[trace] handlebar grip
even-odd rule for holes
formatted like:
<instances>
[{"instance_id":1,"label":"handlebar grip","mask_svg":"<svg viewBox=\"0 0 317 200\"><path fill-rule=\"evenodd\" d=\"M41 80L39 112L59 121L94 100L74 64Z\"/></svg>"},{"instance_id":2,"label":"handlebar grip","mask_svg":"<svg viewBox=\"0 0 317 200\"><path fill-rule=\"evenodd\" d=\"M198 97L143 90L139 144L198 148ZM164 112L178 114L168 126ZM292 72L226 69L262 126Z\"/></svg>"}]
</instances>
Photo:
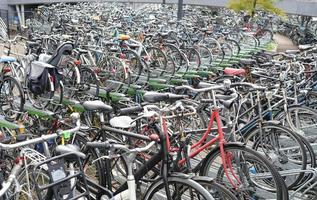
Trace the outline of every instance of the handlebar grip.
<instances>
[{"instance_id":1,"label":"handlebar grip","mask_svg":"<svg viewBox=\"0 0 317 200\"><path fill-rule=\"evenodd\" d=\"M166 93L149 92L148 92L144 94L143 97L144 101L152 103L154 103L167 100L169 97L170 96Z\"/></svg>"},{"instance_id":2,"label":"handlebar grip","mask_svg":"<svg viewBox=\"0 0 317 200\"><path fill-rule=\"evenodd\" d=\"M86 145L88 147L95 148L99 148L110 149L111 145L108 141L104 142L87 142Z\"/></svg>"},{"instance_id":3,"label":"handlebar grip","mask_svg":"<svg viewBox=\"0 0 317 200\"><path fill-rule=\"evenodd\" d=\"M123 108L119 110L118 109L118 114L121 115L125 115L133 113L138 113L143 111L143 107L139 106L133 106L135 107Z\"/></svg>"},{"instance_id":4,"label":"handlebar grip","mask_svg":"<svg viewBox=\"0 0 317 200\"><path fill-rule=\"evenodd\" d=\"M188 95L183 95L173 94L169 94L168 99L171 101L180 100L185 99L189 97Z\"/></svg>"}]
</instances>

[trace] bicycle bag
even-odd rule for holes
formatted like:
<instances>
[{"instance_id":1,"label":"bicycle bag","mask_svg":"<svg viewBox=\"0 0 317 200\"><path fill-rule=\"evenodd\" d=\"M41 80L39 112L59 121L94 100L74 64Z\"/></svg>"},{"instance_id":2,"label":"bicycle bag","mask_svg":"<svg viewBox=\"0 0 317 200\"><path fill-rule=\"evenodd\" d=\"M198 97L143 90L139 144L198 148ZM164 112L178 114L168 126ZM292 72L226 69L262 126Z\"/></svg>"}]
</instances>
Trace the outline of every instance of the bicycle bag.
<instances>
[{"instance_id":1,"label":"bicycle bag","mask_svg":"<svg viewBox=\"0 0 317 200\"><path fill-rule=\"evenodd\" d=\"M34 94L36 95L40 95L44 93L50 89L49 86L48 81L49 73L49 69L53 67L53 66L50 65L42 62L36 61L35 61L30 64L30 68L28 73L27 86L30 91Z\"/></svg>"}]
</instances>

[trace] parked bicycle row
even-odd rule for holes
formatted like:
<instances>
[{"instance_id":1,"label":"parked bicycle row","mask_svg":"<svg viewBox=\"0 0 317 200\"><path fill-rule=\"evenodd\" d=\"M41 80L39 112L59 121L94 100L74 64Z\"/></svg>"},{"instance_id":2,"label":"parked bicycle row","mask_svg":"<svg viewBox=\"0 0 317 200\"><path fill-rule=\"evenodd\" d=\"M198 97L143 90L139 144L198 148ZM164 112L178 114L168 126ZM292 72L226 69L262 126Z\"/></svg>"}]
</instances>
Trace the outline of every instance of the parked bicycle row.
<instances>
[{"instance_id":1,"label":"parked bicycle row","mask_svg":"<svg viewBox=\"0 0 317 200\"><path fill-rule=\"evenodd\" d=\"M17 36L12 39L3 40L6 55L1 57L2 72L0 82L0 111L3 116L0 120L1 183L0 198L5 199L209 199L314 199L316 195L316 128L317 124L316 97L316 58L317 46L313 44L299 46L299 50L276 53L267 51L274 44L272 30L250 25L246 28L236 23L234 29L229 18L237 19L241 16L227 10L220 10L217 17L226 16L220 21L203 8L191 7L185 11L185 18L180 22L175 21L177 11L171 6L143 6L139 10L130 8L125 4L79 3L74 5L56 4L38 8L36 15L28 24L30 29L28 38ZM13 48L18 44L24 46L26 51L22 54Z\"/></svg>"},{"instance_id":2,"label":"parked bicycle row","mask_svg":"<svg viewBox=\"0 0 317 200\"><path fill-rule=\"evenodd\" d=\"M278 28L276 29L278 33L288 36L292 40L294 44L299 45L314 43L316 43L317 29L317 24L315 20L314 21L312 17L306 16L289 15L287 19L282 19L280 20Z\"/></svg>"}]
</instances>

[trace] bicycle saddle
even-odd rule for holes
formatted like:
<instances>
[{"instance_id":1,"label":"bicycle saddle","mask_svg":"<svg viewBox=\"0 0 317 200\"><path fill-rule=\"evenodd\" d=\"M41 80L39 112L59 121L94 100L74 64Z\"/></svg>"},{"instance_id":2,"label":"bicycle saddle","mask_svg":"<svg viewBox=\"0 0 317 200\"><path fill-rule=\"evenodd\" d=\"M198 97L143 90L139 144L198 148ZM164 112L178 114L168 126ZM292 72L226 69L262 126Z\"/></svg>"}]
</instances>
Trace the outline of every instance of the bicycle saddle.
<instances>
[{"instance_id":1,"label":"bicycle saddle","mask_svg":"<svg viewBox=\"0 0 317 200\"><path fill-rule=\"evenodd\" d=\"M9 62L15 62L16 60L16 58L8 56L1 56L0 59L0 63Z\"/></svg>"},{"instance_id":2,"label":"bicycle saddle","mask_svg":"<svg viewBox=\"0 0 317 200\"><path fill-rule=\"evenodd\" d=\"M251 65L256 63L256 60L250 59L241 59L240 62L242 65Z\"/></svg>"},{"instance_id":3,"label":"bicycle saddle","mask_svg":"<svg viewBox=\"0 0 317 200\"><path fill-rule=\"evenodd\" d=\"M69 144L65 145L58 145L55 150L58 155L68 154L70 155L65 156L65 159L69 161L70 160L76 160L78 156L79 157L83 159L87 158L86 157L86 155L80 151L79 147L72 144Z\"/></svg>"},{"instance_id":4,"label":"bicycle saddle","mask_svg":"<svg viewBox=\"0 0 317 200\"><path fill-rule=\"evenodd\" d=\"M40 43L39 42L28 41L26 42L26 46L28 46L30 48L32 48L40 46Z\"/></svg>"},{"instance_id":5,"label":"bicycle saddle","mask_svg":"<svg viewBox=\"0 0 317 200\"><path fill-rule=\"evenodd\" d=\"M34 61L31 63L32 67L37 68L54 68L56 67L52 65L44 62L38 61Z\"/></svg>"},{"instance_id":6,"label":"bicycle saddle","mask_svg":"<svg viewBox=\"0 0 317 200\"><path fill-rule=\"evenodd\" d=\"M31 138L32 135L30 134L20 134L16 136L16 142L21 142L25 141L30 138Z\"/></svg>"},{"instance_id":7,"label":"bicycle saddle","mask_svg":"<svg viewBox=\"0 0 317 200\"><path fill-rule=\"evenodd\" d=\"M155 35L150 33L149 33L145 33L144 36L146 38L151 38Z\"/></svg>"},{"instance_id":8,"label":"bicycle saddle","mask_svg":"<svg viewBox=\"0 0 317 200\"><path fill-rule=\"evenodd\" d=\"M199 38L192 38L193 43L194 42L198 42L199 40Z\"/></svg>"},{"instance_id":9,"label":"bicycle saddle","mask_svg":"<svg viewBox=\"0 0 317 200\"><path fill-rule=\"evenodd\" d=\"M82 104L85 109L88 110L92 111L94 110L101 111L109 113L113 111L113 108L111 106L107 105L101 101L100 100L96 100L94 101L86 101Z\"/></svg>"},{"instance_id":10,"label":"bicycle saddle","mask_svg":"<svg viewBox=\"0 0 317 200\"><path fill-rule=\"evenodd\" d=\"M130 36L128 35L120 35L118 39L124 41L131 39L130 38Z\"/></svg>"},{"instance_id":11,"label":"bicycle saddle","mask_svg":"<svg viewBox=\"0 0 317 200\"><path fill-rule=\"evenodd\" d=\"M298 46L299 50L306 51L304 50L308 50L314 48L314 45L307 44L305 45L300 45Z\"/></svg>"},{"instance_id":12,"label":"bicycle saddle","mask_svg":"<svg viewBox=\"0 0 317 200\"><path fill-rule=\"evenodd\" d=\"M121 116L117 117L114 117L109 120L110 125L115 128L121 128L125 129L135 127L136 125L136 124L132 118L128 116Z\"/></svg>"},{"instance_id":13,"label":"bicycle saddle","mask_svg":"<svg viewBox=\"0 0 317 200\"><path fill-rule=\"evenodd\" d=\"M220 99L219 101L221 105L223 105L225 108L230 109L233 104L234 100L222 100Z\"/></svg>"},{"instance_id":14,"label":"bicycle saddle","mask_svg":"<svg viewBox=\"0 0 317 200\"><path fill-rule=\"evenodd\" d=\"M295 54L300 53L300 50L286 50L285 53L288 54Z\"/></svg>"},{"instance_id":15,"label":"bicycle saddle","mask_svg":"<svg viewBox=\"0 0 317 200\"><path fill-rule=\"evenodd\" d=\"M239 69L226 67L224 70L224 74L231 75L241 76L245 74L245 69Z\"/></svg>"}]
</instances>

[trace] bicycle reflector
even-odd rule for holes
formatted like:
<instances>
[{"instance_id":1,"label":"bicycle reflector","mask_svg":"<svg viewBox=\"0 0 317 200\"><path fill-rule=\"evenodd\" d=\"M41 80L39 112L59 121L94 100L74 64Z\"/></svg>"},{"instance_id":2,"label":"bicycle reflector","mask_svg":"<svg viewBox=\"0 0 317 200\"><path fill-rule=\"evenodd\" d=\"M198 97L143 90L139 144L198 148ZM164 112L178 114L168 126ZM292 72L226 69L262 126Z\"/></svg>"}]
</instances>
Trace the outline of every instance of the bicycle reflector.
<instances>
[{"instance_id":1,"label":"bicycle reflector","mask_svg":"<svg viewBox=\"0 0 317 200\"><path fill-rule=\"evenodd\" d=\"M75 59L74 64L78 66L79 64L80 66L81 62L80 60L76 60Z\"/></svg>"},{"instance_id":2,"label":"bicycle reflector","mask_svg":"<svg viewBox=\"0 0 317 200\"><path fill-rule=\"evenodd\" d=\"M11 67L7 66L3 68L3 73L6 73L11 72Z\"/></svg>"}]
</instances>

